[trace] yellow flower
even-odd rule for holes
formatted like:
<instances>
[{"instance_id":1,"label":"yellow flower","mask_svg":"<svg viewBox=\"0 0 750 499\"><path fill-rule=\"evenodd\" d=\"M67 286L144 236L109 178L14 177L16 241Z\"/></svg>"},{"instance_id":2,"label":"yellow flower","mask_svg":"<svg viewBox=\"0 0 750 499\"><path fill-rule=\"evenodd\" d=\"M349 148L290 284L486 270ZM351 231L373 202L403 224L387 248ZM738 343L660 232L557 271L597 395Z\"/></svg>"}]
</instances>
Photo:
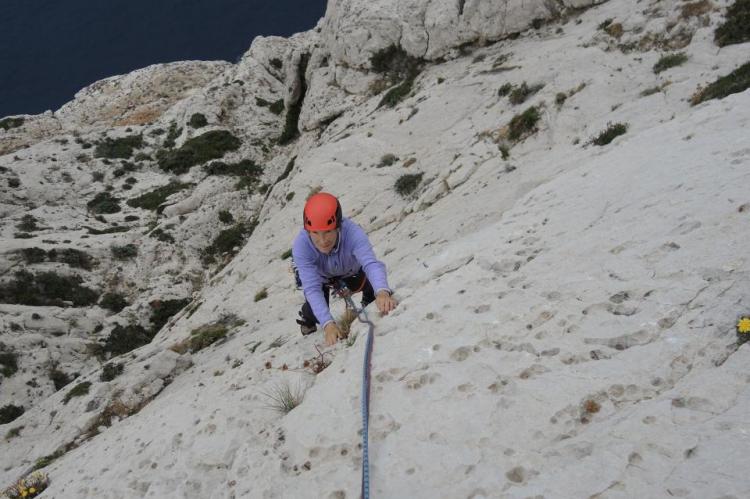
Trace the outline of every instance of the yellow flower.
<instances>
[{"instance_id":1,"label":"yellow flower","mask_svg":"<svg viewBox=\"0 0 750 499\"><path fill-rule=\"evenodd\" d=\"M29 490L29 493L34 494L36 493L36 489L33 487L32 486Z\"/></svg>"},{"instance_id":2,"label":"yellow flower","mask_svg":"<svg viewBox=\"0 0 750 499\"><path fill-rule=\"evenodd\" d=\"M738 333L750 333L750 317L744 316L746 317L741 317L737 325L737 329Z\"/></svg>"}]
</instances>

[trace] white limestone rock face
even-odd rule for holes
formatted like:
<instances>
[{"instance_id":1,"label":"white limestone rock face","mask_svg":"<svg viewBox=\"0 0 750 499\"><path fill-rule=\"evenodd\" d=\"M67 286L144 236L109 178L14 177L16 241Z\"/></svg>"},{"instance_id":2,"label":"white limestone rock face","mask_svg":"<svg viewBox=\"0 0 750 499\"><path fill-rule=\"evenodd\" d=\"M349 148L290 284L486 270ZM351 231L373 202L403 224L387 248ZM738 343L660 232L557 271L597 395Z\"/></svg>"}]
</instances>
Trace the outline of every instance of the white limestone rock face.
<instances>
[{"instance_id":1,"label":"white limestone rock face","mask_svg":"<svg viewBox=\"0 0 750 499\"><path fill-rule=\"evenodd\" d=\"M186 61L167 64L152 65L125 75L115 76L101 80L83 89L77 93L74 100L61 107L55 114L65 127L94 126L116 126L139 125L153 123L173 104L189 95L195 90L203 87L220 73L231 67L231 63L220 61Z\"/></svg>"},{"instance_id":2,"label":"white limestone rock face","mask_svg":"<svg viewBox=\"0 0 750 499\"><path fill-rule=\"evenodd\" d=\"M592 0L564 0L556 3L543 0L442 0L430 2L415 0L387 0L379 2L363 2L355 0L331 0L329 4L322 30L322 38L337 62L359 67L367 67L372 54L393 44L400 46L411 55L431 60L444 56L452 49L467 42L496 40L529 27L534 19L549 19L555 17L566 7L579 8L599 3Z\"/></svg>"}]
</instances>

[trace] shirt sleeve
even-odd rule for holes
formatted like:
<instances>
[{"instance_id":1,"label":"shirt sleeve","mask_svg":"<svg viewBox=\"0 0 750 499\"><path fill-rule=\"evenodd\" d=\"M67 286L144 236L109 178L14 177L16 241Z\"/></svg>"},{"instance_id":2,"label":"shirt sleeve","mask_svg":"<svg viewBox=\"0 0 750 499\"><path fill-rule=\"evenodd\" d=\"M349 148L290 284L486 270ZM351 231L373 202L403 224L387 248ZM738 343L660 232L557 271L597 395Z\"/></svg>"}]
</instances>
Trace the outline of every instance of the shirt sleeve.
<instances>
[{"instance_id":1,"label":"shirt sleeve","mask_svg":"<svg viewBox=\"0 0 750 499\"><path fill-rule=\"evenodd\" d=\"M302 285L303 292L306 299L309 303L315 316L320 324L324 326L327 323L334 320L332 316L322 290L323 280L317 267L315 253L309 242L307 233L301 232L295 240L293 246L292 250L294 262L297 268Z\"/></svg>"},{"instance_id":2,"label":"shirt sleeve","mask_svg":"<svg viewBox=\"0 0 750 499\"><path fill-rule=\"evenodd\" d=\"M376 258L369 239L364 231L359 225L352 223L350 236L352 239L354 256L362 267L375 292L382 290L391 291L388 285L386 268L385 264Z\"/></svg>"}]
</instances>

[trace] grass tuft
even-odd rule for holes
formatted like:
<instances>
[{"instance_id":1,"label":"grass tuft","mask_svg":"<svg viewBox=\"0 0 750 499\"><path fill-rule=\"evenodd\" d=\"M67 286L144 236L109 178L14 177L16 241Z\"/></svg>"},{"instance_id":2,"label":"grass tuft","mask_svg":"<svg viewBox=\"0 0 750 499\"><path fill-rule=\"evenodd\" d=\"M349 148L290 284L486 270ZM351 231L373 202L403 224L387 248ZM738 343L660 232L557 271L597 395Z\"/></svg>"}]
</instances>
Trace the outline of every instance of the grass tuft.
<instances>
[{"instance_id":1,"label":"grass tuft","mask_svg":"<svg viewBox=\"0 0 750 499\"><path fill-rule=\"evenodd\" d=\"M299 384L294 390L287 381L272 386L270 392L261 392L270 400L269 408L274 410L283 415L287 414L302 403L306 389Z\"/></svg>"},{"instance_id":2,"label":"grass tuft","mask_svg":"<svg viewBox=\"0 0 750 499\"><path fill-rule=\"evenodd\" d=\"M668 54L661 57L653 67L654 74L657 74L666 70L673 67L679 66L683 64L688 60L688 56L682 52L677 52L679 53Z\"/></svg>"},{"instance_id":3,"label":"grass tuft","mask_svg":"<svg viewBox=\"0 0 750 499\"><path fill-rule=\"evenodd\" d=\"M721 77L703 89L699 88L691 98L691 105L696 105L702 102L713 99L720 99L732 94L742 92L750 87L750 61L736 69L728 75Z\"/></svg>"}]
</instances>

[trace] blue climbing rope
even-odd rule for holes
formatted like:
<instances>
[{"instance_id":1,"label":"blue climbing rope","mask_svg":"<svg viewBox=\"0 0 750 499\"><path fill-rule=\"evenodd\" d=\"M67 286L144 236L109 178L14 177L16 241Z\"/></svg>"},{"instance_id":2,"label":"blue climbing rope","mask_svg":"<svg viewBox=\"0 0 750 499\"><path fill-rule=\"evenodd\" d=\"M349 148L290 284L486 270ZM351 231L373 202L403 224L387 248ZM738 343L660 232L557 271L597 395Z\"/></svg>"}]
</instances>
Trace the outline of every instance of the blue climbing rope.
<instances>
[{"instance_id":1,"label":"blue climbing rope","mask_svg":"<svg viewBox=\"0 0 750 499\"><path fill-rule=\"evenodd\" d=\"M361 399L362 431L362 449L363 453L362 470L362 485L361 494L363 499L369 499L369 456L368 439L369 417L370 385L371 359L373 347L374 333L374 325L369 319L366 311L364 307L358 309L355 305L350 294L342 293L341 295L349 307L356 313L360 322L368 325L368 334L366 343L363 370L362 390ZM344 290L347 288L343 286Z\"/></svg>"}]
</instances>

